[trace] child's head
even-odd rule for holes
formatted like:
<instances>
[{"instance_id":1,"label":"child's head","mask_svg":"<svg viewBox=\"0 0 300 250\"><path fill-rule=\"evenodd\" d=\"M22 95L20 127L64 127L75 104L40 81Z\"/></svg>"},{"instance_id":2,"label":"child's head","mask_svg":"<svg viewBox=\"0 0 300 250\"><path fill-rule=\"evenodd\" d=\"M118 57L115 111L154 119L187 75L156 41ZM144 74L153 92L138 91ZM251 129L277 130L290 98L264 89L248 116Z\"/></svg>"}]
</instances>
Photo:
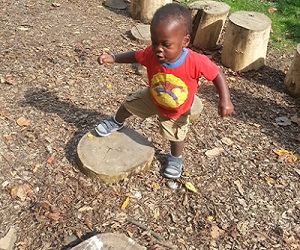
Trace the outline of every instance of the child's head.
<instances>
[{"instance_id":1,"label":"child's head","mask_svg":"<svg viewBox=\"0 0 300 250\"><path fill-rule=\"evenodd\" d=\"M150 28L153 51L156 55L160 62L165 62L169 63L174 62L179 58L182 53L182 48L187 47L190 41L190 36L192 25L191 14L188 9L181 5L176 3L172 3L163 6L156 11L151 22Z\"/></svg>"}]
</instances>

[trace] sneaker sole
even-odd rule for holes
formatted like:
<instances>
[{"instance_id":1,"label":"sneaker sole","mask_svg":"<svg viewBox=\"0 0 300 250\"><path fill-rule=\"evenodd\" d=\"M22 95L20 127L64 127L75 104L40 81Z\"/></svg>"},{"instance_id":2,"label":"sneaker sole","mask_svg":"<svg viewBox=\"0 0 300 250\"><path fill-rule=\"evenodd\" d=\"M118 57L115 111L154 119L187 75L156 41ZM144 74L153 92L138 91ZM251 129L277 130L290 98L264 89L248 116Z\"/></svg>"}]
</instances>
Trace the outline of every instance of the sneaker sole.
<instances>
[{"instance_id":1,"label":"sneaker sole","mask_svg":"<svg viewBox=\"0 0 300 250\"><path fill-rule=\"evenodd\" d=\"M177 175L179 176L170 175L166 173L164 173L164 176L170 179L176 179L180 178L181 174Z\"/></svg>"},{"instance_id":2,"label":"sneaker sole","mask_svg":"<svg viewBox=\"0 0 300 250\"><path fill-rule=\"evenodd\" d=\"M124 126L123 126L118 129L106 134L101 133L97 128L96 126L95 129L95 130L98 135L102 137L104 137L108 136L113 132L121 130Z\"/></svg>"}]
</instances>

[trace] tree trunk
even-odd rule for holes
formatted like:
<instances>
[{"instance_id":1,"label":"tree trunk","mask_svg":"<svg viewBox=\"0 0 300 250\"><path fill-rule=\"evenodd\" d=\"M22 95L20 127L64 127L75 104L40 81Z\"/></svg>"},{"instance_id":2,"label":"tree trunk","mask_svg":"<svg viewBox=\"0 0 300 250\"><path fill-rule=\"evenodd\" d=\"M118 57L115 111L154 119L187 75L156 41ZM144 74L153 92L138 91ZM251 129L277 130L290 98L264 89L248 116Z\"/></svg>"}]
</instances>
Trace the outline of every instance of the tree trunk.
<instances>
[{"instance_id":1,"label":"tree trunk","mask_svg":"<svg viewBox=\"0 0 300 250\"><path fill-rule=\"evenodd\" d=\"M292 62L292 64L286 75L284 83L288 90L291 95L295 96L300 97L300 42L297 46L297 47L294 58Z\"/></svg>"},{"instance_id":2,"label":"tree trunk","mask_svg":"<svg viewBox=\"0 0 300 250\"><path fill-rule=\"evenodd\" d=\"M222 53L221 56L221 61L223 65L230 68L235 71L247 71L253 69L257 69L265 64L265 60L267 51L267 47L269 39L271 26L271 20L266 15L257 12L241 11L237 11L229 16L228 26L225 31L225 35Z\"/></svg>"},{"instance_id":3,"label":"tree trunk","mask_svg":"<svg viewBox=\"0 0 300 250\"><path fill-rule=\"evenodd\" d=\"M230 6L226 4L221 2L211 1L198 1L189 5L189 8L192 10L193 22L192 43L194 46L204 50L210 50L215 48L219 40L222 30L230 9Z\"/></svg>"},{"instance_id":4,"label":"tree trunk","mask_svg":"<svg viewBox=\"0 0 300 250\"><path fill-rule=\"evenodd\" d=\"M172 3L172 0L131 0L130 11L132 18L137 19L144 23L150 23L156 10L162 6L169 3Z\"/></svg>"}]
</instances>

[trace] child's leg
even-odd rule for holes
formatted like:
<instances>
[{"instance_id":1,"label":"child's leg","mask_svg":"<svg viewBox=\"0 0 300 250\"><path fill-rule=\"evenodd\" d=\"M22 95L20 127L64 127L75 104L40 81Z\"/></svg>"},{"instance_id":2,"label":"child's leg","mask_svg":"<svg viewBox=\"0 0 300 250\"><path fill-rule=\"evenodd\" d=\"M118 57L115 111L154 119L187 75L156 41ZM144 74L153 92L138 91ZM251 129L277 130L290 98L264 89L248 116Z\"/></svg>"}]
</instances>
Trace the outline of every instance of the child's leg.
<instances>
[{"instance_id":1,"label":"child's leg","mask_svg":"<svg viewBox=\"0 0 300 250\"><path fill-rule=\"evenodd\" d=\"M124 104L122 104L119 108L115 116L115 120L119 123L124 123L125 120L132 115L124 106Z\"/></svg>"},{"instance_id":2,"label":"child's leg","mask_svg":"<svg viewBox=\"0 0 300 250\"><path fill-rule=\"evenodd\" d=\"M184 146L184 141L170 141L171 147L171 154L176 157L180 157L182 154Z\"/></svg>"},{"instance_id":3,"label":"child's leg","mask_svg":"<svg viewBox=\"0 0 300 250\"><path fill-rule=\"evenodd\" d=\"M175 179L179 178L181 175L183 164L182 154L184 146L184 140L186 136L188 130L189 118L189 113L187 113L182 115L178 118L174 120L175 119L168 119L164 117L160 116L160 127L162 136L170 141L171 153L168 155L166 165L164 171L164 176L168 178Z\"/></svg>"},{"instance_id":4,"label":"child's leg","mask_svg":"<svg viewBox=\"0 0 300 250\"><path fill-rule=\"evenodd\" d=\"M101 123L97 125L95 129L99 136L108 136L113 132L119 130L123 127L125 120L133 114L139 117L144 119L152 115L157 114L158 111L157 108L152 101L148 87L138 91L134 93L129 94L126 98L125 102L121 105L116 113L115 117L111 117L102 121Z\"/></svg>"}]
</instances>

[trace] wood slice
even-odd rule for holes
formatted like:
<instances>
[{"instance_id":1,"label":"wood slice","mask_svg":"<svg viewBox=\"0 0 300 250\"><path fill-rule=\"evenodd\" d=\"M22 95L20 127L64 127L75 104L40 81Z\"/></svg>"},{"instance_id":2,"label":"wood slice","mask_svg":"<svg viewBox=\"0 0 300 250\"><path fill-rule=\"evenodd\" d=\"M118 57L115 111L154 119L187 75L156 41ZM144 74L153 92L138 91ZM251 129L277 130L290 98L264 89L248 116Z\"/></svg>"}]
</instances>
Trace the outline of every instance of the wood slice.
<instances>
[{"instance_id":1,"label":"wood slice","mask_svg":"<svg viewBox=\"0 0 300 250\"><path fill-rule=\"evenodd\" d=\"M110 8L121 10L122 10L126 9L128 5L122 0L106 0L104 3L104 5Z\"/></svg>"},{"instance_id":2,"label":"wood slice","mask_svg":"<svg viewBox=\"0 0 300 250\"><path fill-rule=\"evenodd\" d=\"M142 42L143 43L148 44L152 43L151 42L150 25L144 24L139 24L132 27L131 32L132 36L136 39Z\"/></svg>"},{"instance_id":3,"label":"wood slice","mask_svg":"<svg viewBox=\"0 0 300 250\"><path fill-rule=\"evenodd\" d=\"M223 65L230 68L234 71L246 71L254 69L257 69L265 64L265 60L267 51L267 47L269 39L271 26L271 20L266 15L257 12L243 11L237 11L229 16L229 20L227 25L221 57L221 61Z\"/></svg>"},{"instance_id":4,"label":"wood slice","mask_svg":"<svg viewBox=\"0 0 300 250\"><path fill-rule=\"evenodd\" d=\"M132 18L139 20L144 23L150 23L156 10L166 4L174 2L171 0L131 0L130 9L130 11Z\"/></svg>"},{"instance_id":5,"label":"wood slice","mask_svg":"<svg viewBox=\"0 0 300 250\"><path fill-rule=\"evenodd\" d=\"M146 138L130 128L125 127L118 131L106 137L98 137L95 132L88 133L82 137L77 146L77 156L78 164L84 173L91 177L96 177L101 181L107 183L115 183L129 176L149 169L154 156L154 149Z\"/></svg>"},{"instance_id":6,"label":"wood slice","mask_svg":"<svg viewBox=\"0 0 300 250\"><path fill-rule=\"evenodd\" d=\"M188 5L192 12L193 20L192 43L194 46L200 48L204 50L211 50L215 48L218 42L223 28L230 9L230 6L226 4L221 2L211 1L198 1Z\"/></svg>"},{"instance_id":7,"label":"wood slice","mask_svg":"<svg viewBox=\"0 0 300 250\"><path fill-rule=\"evenodd\" d=\"M300 97L300 42L297 46L294 58L293 59L292 64L286 75L284 83L287 88L288 92L293 96L295 96Z\"/></svg>"},{"instance_id":8,"label":"wood slice","mask_svg":"<svg viewBox=\"0 0 300 250\"><path fill-rule=\"evenodd\" d=\"M70 249L73 250L126 250L146 250L146 248L140 245L132 239L127 237L123 234L115 233L106 233L102 234L99 234L92 237L84 241L78 245Z\"/></svg>"}]
</instances>

